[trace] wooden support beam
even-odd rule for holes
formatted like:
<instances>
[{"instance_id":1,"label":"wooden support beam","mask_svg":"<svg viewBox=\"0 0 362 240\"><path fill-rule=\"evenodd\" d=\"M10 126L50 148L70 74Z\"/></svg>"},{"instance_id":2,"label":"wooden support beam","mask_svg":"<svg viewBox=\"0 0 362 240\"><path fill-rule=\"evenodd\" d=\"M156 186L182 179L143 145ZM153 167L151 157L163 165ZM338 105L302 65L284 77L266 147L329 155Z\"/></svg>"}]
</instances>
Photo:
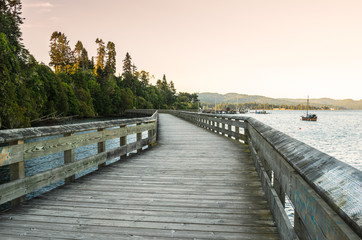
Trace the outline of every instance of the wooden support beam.
<instances>
[{"instance_id":1,"label":"wooden support beam","mask_svg":"<svg viewBox=\"0 0 362 240\"><path fill-rule=\"evenodd\" d=\"M137 142L141 141L142 139L142 132L138 132L140 133L137 133L136 137L137 135ZM140 153L142 150L142 148L138 149L137 148L137 153ZM139 126L143 123L137 123L137 126Z\"/></svg>"},{"instance_id":2,"label":"wooden support beam","mask_svg":"<svg viewBox=\"0 0 362 240\"><path fill-rule=\"evenodd\" d=\"M120 145L121 147L127 144L127 136L124 136L120 137ZM121 160L126 158L127 156L127 154L123 154L125 155L121 155L120 158ZM121 125L120 128L126 128L126 125Z\"/></svg>"},{"instance_id":3,"label":"wooden support beam","mask_svg":"<svg viewBox=\"0 0 362 240\"><path fill-rule=\"evenodd\" d=\"M10 181L14 181L19 179L23 179L25 176L25 165L24 160L22 161L10 164ZM11 203L11 204L13 207L18 206L25 200L25 195L24 195L22 196L21 196L12 200ZM19 140L12 143L10 144L13 145L20 145L24 144L24 140Z\"/></svg>"},{"instance_id":4,"label":"wooden support beam","mask_svg":"<svg viewBox=\"0 0 362 240\"><path fill-rule=\"evenodd\" d=\"M74 149L70 149L65 151L64 152L64 165L68 164L69 163L73 163L75 158L74 157ZM65 184L70 184L68 183L74 182L75 178L75 175L72 175L72 176L65 178ZM64 134L64 137L72 136L74 135L73 131L72 133L68 133Z\"/></svg>"},{"instance_id":5,"label":"wooden support beam","mask_svg":"<svg viewBox=\"0 0 362 240\"><path fill-rule=\"evenodd\" d=\"M225 124L226 123L222 122L222 127L221 134L224 135L226 135L223 133L225 129ZM222 118L220 119L224 119L226 118Z\"/></svg>"},{"instance_id":6,"label":"wooden support beam","mask_svg":"<svg viewBox=\"0 0 362 240\"><path fill-rule=\"evenodd\" d=\"M232 129L232 124L231 123L232 119L228 118L228 131L230 131L231 133ZM232 135L228 134L228 137L231 138L231 136Z\"/></svg>"},{"instance_id":7,"label":"wooden support beam","mask_svg":"<svg viewBox=\"0 0 362 240\"><path fill-rule=\"evenodd\" d=\"M101 153L106 151L106 141L101 141L103 142L98 142L98 153ZM100 169L106 166L106 162L105 162L103 163L102 163L98 165L98 169ZM100 132L104 132L105 130L105 128L100 128L96 131Z\"/></svg>"},{"instance_id":8,"label":"wooden support beam","mask_svg":"<svg viewBox=\"0 0 362 240\"><path fill-rule=\"evenodd\" d=\"M277 178L275 173L273 176L273 186L276 192L279 197L281 203L285 208L285 191L283 189L281 184L279 180Z\"/></svg>"},{"instance_id":9,"label":"wooden support beam","mask_svg":"<svg viewBox=\"0 0 362 240\"><path fill-rule=\"evenodd\" d=\"M235 139L238 141L240 141L241 137L240 132L240 128L237 126L235 126L235 131L236 135Z\"/></svg>"}]
</instances>

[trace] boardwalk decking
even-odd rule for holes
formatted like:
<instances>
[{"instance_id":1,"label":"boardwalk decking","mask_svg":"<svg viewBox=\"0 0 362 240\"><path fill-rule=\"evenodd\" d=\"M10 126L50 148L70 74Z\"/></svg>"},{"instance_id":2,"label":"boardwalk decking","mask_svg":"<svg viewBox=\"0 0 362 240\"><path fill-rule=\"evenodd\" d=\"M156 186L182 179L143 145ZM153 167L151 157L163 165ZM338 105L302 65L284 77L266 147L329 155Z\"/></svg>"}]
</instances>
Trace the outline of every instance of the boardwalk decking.
<instances>
[{"instance_id":1,"label":"boardwalk decking","mask_svg":"<svg viewBox=\"0 0 362 240\"><path fill-rule=\"evenodd\" d=\"M93 173L71 184L57 189L25 203L20 208L0 214L0 239L48 238L69 239L167 239L171 238L184 239L279 239L278 233L264 197L257 174L247 151L247 147L197 127L173 116L160 113L159 142L155 147L131 158Z\"/></svg>"}]
</instances>

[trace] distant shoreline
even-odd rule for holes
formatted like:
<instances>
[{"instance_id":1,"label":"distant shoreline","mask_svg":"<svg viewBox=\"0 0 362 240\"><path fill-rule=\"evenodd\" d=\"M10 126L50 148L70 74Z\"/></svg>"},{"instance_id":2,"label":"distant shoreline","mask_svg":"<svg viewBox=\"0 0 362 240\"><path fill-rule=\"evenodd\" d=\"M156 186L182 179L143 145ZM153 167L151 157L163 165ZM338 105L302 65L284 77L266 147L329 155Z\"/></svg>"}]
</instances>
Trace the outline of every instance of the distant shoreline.
<instances>
[{"instance_id":1,"label":"distant shoreline","mask_svg":"<svg viewBox=\"0 0 362 240\"><path fill-rule=\"evenodd\" d=\"M239 106L250 105L250 104L259 105L266 105L270 108L286 108L286 110L296 110L291 108L297 108L306 105L306 99L273 98L256 95L252 95L233 93L222 94L206 92L198 93L200 101L204 105L210 105L221 104L226 105L239 104ZM350 99L338 100L327 98L310 98L310 108L317 108L323 110L362 110L362 100L354 100Z\"/></svg>"}]
</instances>

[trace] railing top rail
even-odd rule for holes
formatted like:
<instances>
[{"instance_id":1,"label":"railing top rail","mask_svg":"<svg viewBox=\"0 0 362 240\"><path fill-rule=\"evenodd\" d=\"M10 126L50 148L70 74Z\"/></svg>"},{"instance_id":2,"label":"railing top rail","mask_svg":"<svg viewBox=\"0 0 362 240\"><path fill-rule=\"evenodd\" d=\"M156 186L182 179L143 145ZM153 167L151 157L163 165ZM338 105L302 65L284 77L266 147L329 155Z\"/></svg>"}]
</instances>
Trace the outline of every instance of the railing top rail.
<instances>
[{"instance_id":1,"label":"railing top rail","mask_svg":"<svg viewBox=\"0 0 362 240\"><path fill-rule=\"evenodd\" d=\"M281 155L326 202L344 219L355 228L358 232L362 232L362 172L359 170L339 160L310 146L283 133L251 117L245 116L240 116L213 114L183 112L181 113L219 118L224 117L232 119L246 121L274 148L277 153Z\"/></svg>"},{"instance_id":2,"label":"railing top rail","mask_svg":"<svg viewBox=\"0 0 362 240\"><path fill-rule=\"evenodd\" d=\"M55 135L68 133L85 131L98 129L101 128L108 128L123 125L130 124L134 124L142 122L149 122L154 121L157 117L157 111L155 111L151 117L134 118L126 119L120 119L104 121L82 123L72 124L67 124L54 126L50 126L36 127L15 129L3 130L0 131L0 143L6 143L15 141L20 140L24 140L37 137L42 137Z\"/></svg>"},{"instance_id":3,"label":"railing top rail","mask_svg":"<svg viewBox=\"0 0 362 240\"><path fill-rule=\"evenodd\" d=\"M362 225L362 172L359 170L335 158L308 145L266 125L255 119L251 118L247 121L258 132L303 178L338 214L352 225L360 232Z\"/></svg>"}]
</instances>

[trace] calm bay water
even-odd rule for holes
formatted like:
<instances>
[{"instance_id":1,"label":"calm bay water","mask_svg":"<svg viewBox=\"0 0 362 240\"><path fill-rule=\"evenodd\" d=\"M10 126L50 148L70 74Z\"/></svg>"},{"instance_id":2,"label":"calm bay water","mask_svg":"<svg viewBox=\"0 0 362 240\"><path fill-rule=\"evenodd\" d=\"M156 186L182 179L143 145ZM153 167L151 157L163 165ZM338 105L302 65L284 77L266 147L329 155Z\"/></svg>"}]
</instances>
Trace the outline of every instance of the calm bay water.
<instances>
[{"instance_id":1,"label":"calm bay water","mask_svg":"<svg viewBox=\"0 0 362 240\"><path fill-rule=\"evenodd\" d=\"M311 111L311 113L316 113L318 116L318 121L314 122L302 121L300 116L305 115L305 111L267 111L272 114L252 114L254 113L243 114L243 116L250 116L262 122L271 127L280 131L321 151L362 171L362 111Z\"/></svg>"},{"instance_id":2,"label":"calm bay water","mask_svg":"<svg viewBox=\"0 0 362 240\"><path fill-rule=\"evenodd\" d=\"M306 111L267 111L271 114L259 114L249 113L241 115L243 116L250 116L277 130L278 130L323 152L362 171L362 111L311 111L311 113L316 113L318 117L317 122L300 121L301 116L305 115ZM294 209L291 202L287 199L286 200L285 210L293 226L294 224Z\"/></svg>"}]
</instances>

